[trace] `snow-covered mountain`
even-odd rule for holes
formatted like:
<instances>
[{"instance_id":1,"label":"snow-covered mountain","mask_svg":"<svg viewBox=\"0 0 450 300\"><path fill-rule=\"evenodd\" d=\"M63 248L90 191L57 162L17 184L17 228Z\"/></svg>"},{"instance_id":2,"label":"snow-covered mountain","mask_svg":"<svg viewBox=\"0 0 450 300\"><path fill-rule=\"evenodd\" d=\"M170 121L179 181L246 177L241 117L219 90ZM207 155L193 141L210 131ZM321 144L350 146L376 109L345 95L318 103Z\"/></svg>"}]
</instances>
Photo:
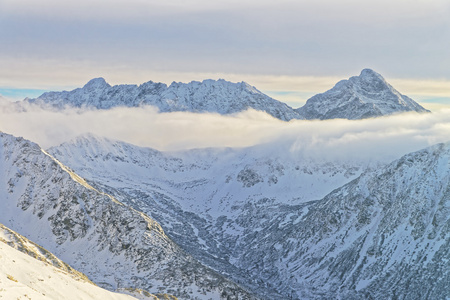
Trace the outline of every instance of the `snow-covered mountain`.
<instances>
[{"instance_id":1,"label":"snow-covered mountain","mask_svg":"<svg viewBox=\"0 0 450 300\"><path fill-rule=\"evenodd\" d=\"M114 195L117 199L146 213L159 222L170 237L200 261L222 271L226 274L267 298L277 297L277 293L283 293L286 297L286 290L279 290L265 280L263 285L259 274L250 274L248 268L237 263L247 245L247 240L255 234L255 228L263 228L269 219L288 215L290 210L295 210L312 200L320 199L328 193L355 178L369 167L368 163L357 161L335 162L310 160L291 152L288 147L265 145L241 149L201 149L182 152L166 153L147 148L142 148L121 142L88 135L57 147L49 149L50 153L68 165L99 189Z\"/></svg>"},{"instance_id":2,"label":"snow-covered mountain","mask_svg":"<svg viewBox=\"0 0 450 300\"><path fill-rule=\"evenodd\" d=\"M99 109L107 109L120 106L131 107L150 105L157 107L160 112L186 111L193 112L213 112L223 114L230 114L247 110L251 108L257 110L266 112L276 118L287 121L299 117L297 113L289 106L262 93L245 82L233 83L223 80L205 80L201 82L195 81L186 84L173 82L169 87L163 83L157 83L150 81L141 85L121 85L111 86L102 78L96 78L88 82L83 88L79 88L72 91L54 92L48 92L35 99L27 99L31 103L36 103L42 105L48 105L58 108L63 108L67 106L80 107L91 107Z\"/></svg>"},{"instance_id":3,"label":"snow-covered mountain","mask_svg":"<svg viewBox=\"0 0 450 300\"><path fill-rule=\"evenodd\" d=\"M409 97L402 95L395 89L379 74L369 69L364 69L359 76L354 76L347 80L343 80L339 82L331 89L321 94L316 95L309 99L303 107L295 109L304 119L333 119L337 118L350 119L361 119L381 116L404 112L413 111L421 113L424 112L429 112Z\"/></svg>"},{"instance_id":4,"label":"snow-covered mountain","mask_svg":"<svg viewBox=\"0 0 450 300\"><path fill-rule=\"evenodd\" d=\"M102 78L91 79L84 87L70 91L56 92L48 92L35 99L26 99L27 102L58 109L66 107L82 107L102 109L108 109L114 107L135 107L145 105L151 105L156 107L162 112L186 111L191 112L212 112L222 114L230 114L244 111L250 108L267 113L276 118L286 121L294 119L332 119L336 118L353 119L361 119L411 111L424 112L429 112L410 98L401 94L385 81L381 75L369 69L364 69L361 74L339 82L330 91L311 97L303 107L295 109L262 93L245 82L233 83L223 80L205 80L201 82L179 83L174 82L169 86L163 83L148 82L140 85L121 85L111 86Z\"/></svg>"},{"instance_id":5,"label":"snow-covered mountain","mask_svg":"<svg viewBox=\"0 0 450 300\"><path fill-rule=\"evenodd\" d=\"M67 299L69 294L71 299L121 299L125 300L138 299L127 295L115 293L105 290L95 285L88 279L86 275L75 270L63 262L47 250L29 240L23 236L0 224L0 298L7 299ZM147 297L140 295L140 299L159 299L154 294Z\"/></svg>"},{"instance_id":6,"label":"snow-covered mountain","mask_svg":"<svg viewBox=\"0 0 450 300\"><path fill-rule=\"evenodd\" d=\"M183 251L166 235L158 223L144 214L124 205L111 196L95 189L83 179L49 155L35 144L23 139L0 133L0 181L1 199L0 222L46 248L65 262L88 275L91 280L100 286L113 290L120 288L134 288L158 292L166 292L184 299L204 299L215 298L250 299L255 298L234 283L201 264Z\"/></svg>"},{"instance_id":7,"label":"snow-covered mountain","mask_svg":"<svg viewBox=\"0 0 450 300\"><path fill-rule=\"evenodd\" d=\"M445 299L450 297L448 289L450 249L450 144L441 144L406 156L384 167L365 169L360 165L329 163L320 164L290 157L283 159L271 152L258 147L238 150L228 149L208 149L169 154L90 136L48 151L78 171L98 188L107 191L128 204L147 213L159 221L172 238L203 263L212 266L267 299L275 297L301 299L383 299L395 296L400 299ZM339 188L343 181L351 181Z\"/></svg>"},{"instance_id":8,"label":"snow-covered mountain","mask_svg":"<svg viewBox=\"0 0 450 300\"><path fill-rule=\"evenodd\" d=\"M255 232L255 236L248 242L245 254L240 258L243 265L255 269L254 273L263 273L267 279L282 287L291 288L296 291L296 297L306 299L448 299L450 295L450 144L440 144L424 150L409 154L381 169L364 174L341 188L335 190L323 199L309 205L306 210L292 210L288 219L272 218L264 229Z\"/></svg>"}]
</instances>

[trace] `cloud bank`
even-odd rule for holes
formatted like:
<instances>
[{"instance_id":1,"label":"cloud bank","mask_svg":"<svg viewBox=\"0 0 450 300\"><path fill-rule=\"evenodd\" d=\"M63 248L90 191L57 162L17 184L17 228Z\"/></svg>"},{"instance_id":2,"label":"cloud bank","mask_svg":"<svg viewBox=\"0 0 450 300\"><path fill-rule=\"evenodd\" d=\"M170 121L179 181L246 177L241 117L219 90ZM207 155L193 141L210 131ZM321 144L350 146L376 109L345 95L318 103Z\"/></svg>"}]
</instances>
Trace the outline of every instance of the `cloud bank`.
<instances>
[{"instance_id":1,"label":"cloud bank","mask_svg":"<svg viewBox=\"0 0 450 300\"><path fill-rule=\"evenodd\" d=\"M284 149L287 154L297 155L301 154L312 158L329 159L349 159L390 160L439 142L446 142L450 136L450 109L428 114L409 113L380 118L355 121L343 120L309 121L297 120L286 122L275 119L265 113L251 110L237 114L225 116L214 114L198 114L182 112L168 113L158 113L156 109L151 107L135 108L117 108L109 110L76 110L68 109L62 112L48 111L35 107L29 107L25 113L11 108L11 104L2 103L0 111L0 130L17 136L22 136L39 144L44 148L58 145L83 134L89 133L142 146L169 151L209 147L246 147L262 144Z\"/></svg>"}]
</instances>

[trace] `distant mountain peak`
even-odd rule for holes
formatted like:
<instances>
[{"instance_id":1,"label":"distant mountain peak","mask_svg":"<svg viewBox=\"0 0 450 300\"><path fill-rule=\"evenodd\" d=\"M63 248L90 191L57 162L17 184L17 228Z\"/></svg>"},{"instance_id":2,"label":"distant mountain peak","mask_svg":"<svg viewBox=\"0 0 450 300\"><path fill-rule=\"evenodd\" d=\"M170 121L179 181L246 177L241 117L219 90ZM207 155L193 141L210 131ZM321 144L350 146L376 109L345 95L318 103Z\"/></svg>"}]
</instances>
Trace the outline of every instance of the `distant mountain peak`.
<instances>
[{"instance_id":1,"label":"distant mountain peak","mask_svg":"<svg viewBox=\"0 0 450 300\"><path fill-rule=\"evenodd\" d=\"M90 80L89 82L84 85L83 89L92 88L106 88L111 87L106 81L104 78L100 77L99 78L95 78Z\"/></svg>"},{"instance_id":2,"label":"distant mountain peak","mask_svg":"<svg viewBox=\"0 0 450 300\"><path fill-rule=\"evenodd\" d=\"M378 73L371 69L367 68L366 68L362 70L359 76L359 77L364 78L368 78L375 79L373 78L382 79L384 82L384 78Z\"/></svg>"},{"instance_id":3,"label":"distant mountain peak","mask_svg":"<svg viewBox=\"0 0 450 300\"><path fill-rule=\"evenodd\" d=\"M341 80L331 89L321 94L316 95L310 98L304 106L295 110L306 119L333 119L337 118L350 119L361 119L381 116L410 111L421 112L430 112L408 97L403 95L394 88L378 73L370 69L363 69L359 76L354 76L346 80Z\"/></svg>"}]
</instances>

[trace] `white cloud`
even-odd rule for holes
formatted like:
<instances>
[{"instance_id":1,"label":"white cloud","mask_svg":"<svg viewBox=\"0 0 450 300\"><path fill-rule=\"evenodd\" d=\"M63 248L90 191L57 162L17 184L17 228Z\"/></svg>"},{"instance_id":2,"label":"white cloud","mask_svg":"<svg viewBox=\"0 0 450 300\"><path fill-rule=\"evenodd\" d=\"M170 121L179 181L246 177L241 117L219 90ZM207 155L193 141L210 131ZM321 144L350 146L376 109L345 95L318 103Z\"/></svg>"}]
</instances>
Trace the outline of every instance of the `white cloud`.
<instances>
[{"instance_id":1,"label":"white cloud","mask_svg":"<svg viewBox=\"0 0 450 300\"><path fill-rule=\"evenodd\" d=\"M282 122L262 112L248 111L234 115L224 116L213 114L197 114L181 112L158 114L154 108L118 108L110 110L94 111L67 110L63 112L52 112L34 108L24 112L15 112L3 106L0 113L0 130L35 141L45 148L54 146L88 132L113 139L122 140L133 144L164 150L176 150L207 147L243 147L266 143L281 147L294 154L299 153L312 157L331 159L342 158L379 159L392 159L439 142L446 142L450 136L450 110L444 110L436 113L419 115L412 113L374 119L356 121L340 120L316 121L300 121Z\"/></svg>"}]
</instances>

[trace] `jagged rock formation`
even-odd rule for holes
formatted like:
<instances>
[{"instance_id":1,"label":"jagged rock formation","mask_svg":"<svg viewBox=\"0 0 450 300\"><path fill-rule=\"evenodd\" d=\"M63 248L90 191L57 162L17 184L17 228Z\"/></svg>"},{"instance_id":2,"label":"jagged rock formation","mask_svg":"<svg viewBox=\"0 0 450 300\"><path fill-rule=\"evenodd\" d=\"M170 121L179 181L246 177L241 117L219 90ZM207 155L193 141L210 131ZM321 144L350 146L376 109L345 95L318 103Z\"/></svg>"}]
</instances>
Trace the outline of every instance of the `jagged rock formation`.
<instances>
[{"instance_id":1,"label":"jagged rock formation","mask_svg":"<svg viewBox=\"0 0 450 300\"><path fill-rule=\"evenodd\" d=\"M166 292L184 299L237 298L255 298L234 283L201 264L181 250L172 240L167 237L158 223L144 214L124 205L111 196L98 191L77 175L42 150L35 144L23 139L0 133L0 189L2 193L2 208L0 212L0 222L38 243L78 270L88 275L91 280L100 286L113 290L120 288L135 288L158 292Z\"/></svg>"},{"instance_id":2,"label":"jagged rock formation","mask_svg":"<svg viewBox=\"0 0 450 300\"><path fill-rule=\"evenodd\" d=\"M354 76L347 80L343 80L339 82L331 89L321 94L316 95L309 99L303 107L296 109L300 116L306 119L331 119L340 118L352 120L383 116L403 112L413 111L421 113L430 111L425 109L409 97L402 95L389 84L385 80L381 75L369 69L364 69L359 76Z\"/></svg>"},{"instance_id":3,"label":"jagged rock formation","mask_svg":"<svg viewBox=\"0 0 450 300\"><path fill-rule=\"evenodd\" d=\"M201 82L193 81L187 84L174 82L169 86L163 83L157 83L150 81L141 85L121 85L111 86L102 78L96 78L88 82L83 88L79 88L69 92L48 92L35 99L29 99L29 103L36 103L42 105L49 105L60 109L66 106L81 107L90 107L100 109L107 109L120 106L129 107L136 107L144 105L151 105L157 107L160 112L186 111L193 112L213 112L223 114L230 114L244 111L250 108L268 113L276 118L287 121L299 117L297 113L289 106L266 95L244 82L234 83L223 80L205 80Z\"/></svg>"}]
</instances>

